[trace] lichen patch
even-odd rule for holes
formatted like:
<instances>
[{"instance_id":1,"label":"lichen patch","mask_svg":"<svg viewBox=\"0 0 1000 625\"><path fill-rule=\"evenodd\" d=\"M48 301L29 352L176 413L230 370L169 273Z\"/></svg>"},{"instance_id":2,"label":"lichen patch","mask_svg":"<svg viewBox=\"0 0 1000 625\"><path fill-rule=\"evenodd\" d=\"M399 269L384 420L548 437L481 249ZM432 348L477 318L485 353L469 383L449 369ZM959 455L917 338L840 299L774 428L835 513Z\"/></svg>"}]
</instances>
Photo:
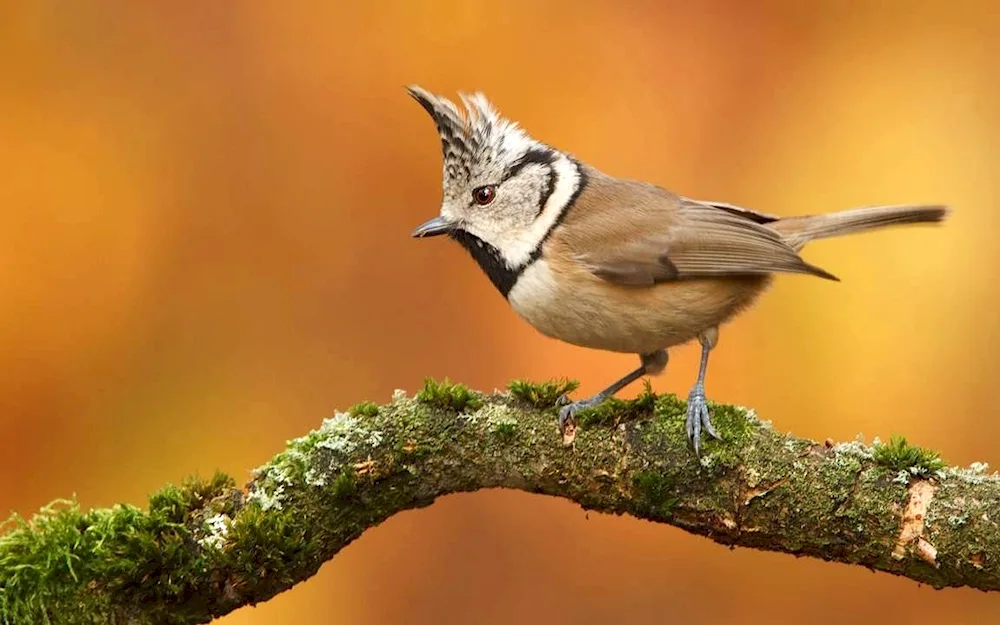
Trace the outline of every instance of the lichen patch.
<instances>
[{"instance_id":1,"label":"lichen patch","mask_svg":"<svg viewBox=\"0 0 1000 625\"><path fill-rule=\"evenodd\" d=\"M282 498L284 494L284 486L281 484L276 484L270 492L258 483L255 482L251 484L247 497L247 502L252 502L258 505L263 512L272 509L281 510L283 506L282 503Z\"/></svg>"},{"instance_id":2,"label":"lichen patch","mask_svg":"<svg viewBox=\"0 0 1000 625\"><path fill-rule=\"evenodd\" d=\"M1000 474L995 472L991 473L987 473L989 465L983 462L974 462L968 468L958 467L947 467L937 472L937 476L942 479L954 478L969 485L978 485L988 483L995 483L1000 482Z\"/></svg>"},{"instance_id":3,"label":"lichen patch","mask_svg":"<svg viewBox=\"0 0 1000 625\"><path fill-rule=\"evenodd\" d=\"M230 518L223 514L216 514L206 519L205 524L206 535L198 540L199 544L204 548L217 549L221 549L228 533Z\"/></svg>"}]
</instances>

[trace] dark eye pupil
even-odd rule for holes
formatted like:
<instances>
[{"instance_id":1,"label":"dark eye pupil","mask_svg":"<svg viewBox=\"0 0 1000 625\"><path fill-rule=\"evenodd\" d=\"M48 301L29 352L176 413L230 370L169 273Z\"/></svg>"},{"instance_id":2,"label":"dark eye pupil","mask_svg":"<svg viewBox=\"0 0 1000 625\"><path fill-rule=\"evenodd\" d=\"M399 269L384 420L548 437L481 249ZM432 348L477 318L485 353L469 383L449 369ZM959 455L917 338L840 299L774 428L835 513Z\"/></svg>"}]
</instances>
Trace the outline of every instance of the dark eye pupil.
<instances>
[{"instance_id":1,"label":"dark eye pupil","mask_svg":"<svg viewBox=\"0 0 1000 625\"><path fill-rule=\"evenodd\" d=\"M481 205L487 204L493 200L495 191L492 186L485 186L475 189L474 194L474 198L477 203Z\"/></svg>"}]
</instances>

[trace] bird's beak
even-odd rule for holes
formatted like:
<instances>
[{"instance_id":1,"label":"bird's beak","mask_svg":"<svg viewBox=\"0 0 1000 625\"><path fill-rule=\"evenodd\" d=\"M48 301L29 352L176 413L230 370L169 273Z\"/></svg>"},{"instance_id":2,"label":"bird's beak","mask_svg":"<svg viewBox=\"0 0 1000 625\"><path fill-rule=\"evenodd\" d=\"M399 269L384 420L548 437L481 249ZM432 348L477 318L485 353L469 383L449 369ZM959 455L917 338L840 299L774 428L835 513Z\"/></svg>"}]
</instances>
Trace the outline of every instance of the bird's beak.
<instances>
[{"instance_id":1,"label":"bird's beak","mask_svg":"<svg viewBox=\"0 0 1000 625\"><path fill-rule=\"evenodd\" d=\"M450 233L455 229L455 224L441 216L437 216L422 224L413 231L412 236L418 238L437 236Z\"/></svg>"}]
</instances>

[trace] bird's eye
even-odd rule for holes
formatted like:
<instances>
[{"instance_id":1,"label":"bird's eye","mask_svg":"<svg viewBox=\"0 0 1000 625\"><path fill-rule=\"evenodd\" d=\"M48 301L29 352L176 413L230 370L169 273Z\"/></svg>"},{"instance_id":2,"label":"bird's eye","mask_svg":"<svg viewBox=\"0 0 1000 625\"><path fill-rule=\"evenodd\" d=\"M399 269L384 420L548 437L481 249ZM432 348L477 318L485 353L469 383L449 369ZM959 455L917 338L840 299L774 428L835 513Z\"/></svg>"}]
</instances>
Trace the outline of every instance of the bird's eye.
<instances>
[{"instance_id":1,"label":"bird's eye","mask_svg":"<svg viewBox=\"0 0 1000 625\"><path fill-rule=\"evenodd\" d=\"M490 204L495 199L496 193L496 189L494 185L485 185L477 188L473 190L473 199L476 204L483 206Z\"/></svg>"}]
</instances>

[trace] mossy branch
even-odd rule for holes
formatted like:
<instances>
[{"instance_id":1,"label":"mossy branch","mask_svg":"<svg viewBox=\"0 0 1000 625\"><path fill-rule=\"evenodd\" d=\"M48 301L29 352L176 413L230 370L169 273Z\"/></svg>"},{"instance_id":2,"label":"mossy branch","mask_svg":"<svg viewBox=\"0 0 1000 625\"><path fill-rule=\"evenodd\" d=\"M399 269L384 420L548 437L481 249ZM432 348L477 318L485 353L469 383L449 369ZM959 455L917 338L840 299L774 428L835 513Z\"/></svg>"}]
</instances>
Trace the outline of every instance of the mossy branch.
<instances>
[{"instance_id":1,"label":"mossy branch","mask_svg":"<svg viewBox=\"0 0 1000 625\"><path fill-rule=\"evenodd\" d=\"M428 505L443 494L502 486L567 498L589 509L670 524L721 543L816 557L864 566L939 587L968 586L984 590L1000 590L1000 477L984 473L985 465L962 469L946 467L936 455L897 439L886 445L818 443L778 432L741 407L713 405L713 418L724 439L706 441L700 461L687 448L684 430L685 404L672 395L656 397L648 390L632 401L615 400L581 417L579 429L564 439L556 432L554 403L572 383L513 383L508 393L481 394L457 385L431 382L414 398L398 392L389 405L366 403L325 420L319 429L289 442L285 450L255 472L244 489L224 475L165 488L151 497L147 510L127 505L82 512L74 502L52 504L29 521L14 519L0 542L0 624L203 623L245 605L261 602L303 580L363 532L402 510Z\"/></svg>"}]
</instances>

